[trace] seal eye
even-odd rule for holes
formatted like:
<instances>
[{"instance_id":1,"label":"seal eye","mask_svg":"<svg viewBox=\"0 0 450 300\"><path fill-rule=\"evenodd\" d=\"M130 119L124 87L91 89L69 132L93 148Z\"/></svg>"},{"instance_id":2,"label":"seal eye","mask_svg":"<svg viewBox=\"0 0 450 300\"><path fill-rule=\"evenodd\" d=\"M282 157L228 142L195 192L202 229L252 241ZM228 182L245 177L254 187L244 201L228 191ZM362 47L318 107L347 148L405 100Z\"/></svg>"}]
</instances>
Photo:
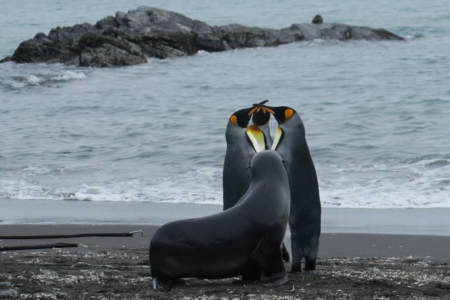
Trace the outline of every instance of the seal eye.
<instances>
[{"instance_id":1,"label":"seal eye","mask_svg":"<svg viewBox=\"0 0 450 300\"><path fill-rule=\"evenodd\" d=\"M286 109L285 112L285 120L284 122L288 121L293 115L294 114L294 110L292 109Z\"/></svg>"},{"instance_id":2,"label":"seal eye","mask_svg":"<svg viewBox=\"0 0 450 300\"><path fill-rule=\"evenodd\" d=\"M235 125L239 127L240 127L237 122L237 117L234 115L232 115L230 119L231 122Z\"/></svg>"}]
</instances>

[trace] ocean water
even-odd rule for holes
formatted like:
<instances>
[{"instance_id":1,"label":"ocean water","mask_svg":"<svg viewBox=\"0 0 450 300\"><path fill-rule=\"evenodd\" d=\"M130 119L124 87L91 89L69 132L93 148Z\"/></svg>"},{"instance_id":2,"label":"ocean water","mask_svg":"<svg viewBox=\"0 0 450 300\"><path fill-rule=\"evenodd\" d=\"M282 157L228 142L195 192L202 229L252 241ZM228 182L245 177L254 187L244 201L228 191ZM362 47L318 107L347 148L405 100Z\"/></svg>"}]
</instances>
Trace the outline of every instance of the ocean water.
<instances>
[{"instance_id":1,"label":"ocean water","mask_svg":"<svg viewBox=\"0 0 450 300\"><path fill-rule=\"evenodd\" d=\"M286 105L296 109L304 120L310 149L317 170L323 207L364 208L407 208L450 207L450 58L450 14L447 1L429 1L410 0L369 2L360 0L336 1L136 1L72 1L62 0L14 1L0 0L0 57L11 55L20 42L57 26L69 26L85 22L94 23L105 16L146 5L175 11L216 26L234 23L272 28L288 27L293 23L310 22L315 14L321 14L327 22L338 22L387 29L406 38L404 42L332 41L317 40L274 47L237 50L219 53L202 52L194 56L165 60L149 59L148 64L114 69L77 68L60 64L0 64L0 199L48 199L58 201L110 201L222 204L222 170L226 146L224 133L228 119L234 111L267 99L272 106Z\"/></svg>"}]
</instances>

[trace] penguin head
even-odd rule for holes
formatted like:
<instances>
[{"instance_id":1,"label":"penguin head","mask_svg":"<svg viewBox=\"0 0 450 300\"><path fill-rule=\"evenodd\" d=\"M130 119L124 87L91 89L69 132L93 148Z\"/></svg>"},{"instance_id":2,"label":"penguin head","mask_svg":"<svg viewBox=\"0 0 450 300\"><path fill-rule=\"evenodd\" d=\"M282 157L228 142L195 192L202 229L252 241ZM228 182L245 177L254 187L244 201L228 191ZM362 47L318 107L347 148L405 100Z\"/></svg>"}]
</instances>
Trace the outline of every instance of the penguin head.
<instances>
[{"instance_id":1,"label":"penguin head","mask_svg":"<svg viewBox=\"0 0 450 300\"><path fill-rule=\"evenodd\" d=\"M270 100L266 100L259 103L257 103L253 104L253 109L248 113L252 115L252 120L254 124L258 126L262 126L266 124L270 121L271 114L275 113L270 109L264 106L264 104L268 102Z\"/></svg>"},{"instance_id":2,"label":"penguin head","mask_svg":"<svg viewBox=\"0 0 450 300\"><path fill-rule=\"evenodd\" d=\"M277 121L279 125L280 125L288 121L296 112L294 109L289 107L283 106L276 107L264 106L267 109L269 109L273 111L272 113Z\"/></svg>"},{"instance_id":3,"label":"penguin head","mask_svg":"<svg viewBox=\"0 0 450 300\"><path fill-rule=\"evenodd\" d=\"M239 110L234 113L230 118L230 122L239 127L243 128L247 128L248 124L251 118L255 125L260 126L267 124L270 120L271 114L275 113L270 109L264 106L264 102L265 103L269 101L267 100L257 103L253 104L253 107Z\"/></svg>"},{"instance_id":4,"label":"penguin head","mask_svg":"<svg viewBox=\"0 0 450 300\"><path fill-rule=\"evenodd\" d=\"M245 108L247 109L242 109L235 112L230 118L230 122L234 124L236 126L243 128L247 128L249 122L251 117L251 115L249 115L250 111L254 108Z\"/></svg>"}]
</instances>

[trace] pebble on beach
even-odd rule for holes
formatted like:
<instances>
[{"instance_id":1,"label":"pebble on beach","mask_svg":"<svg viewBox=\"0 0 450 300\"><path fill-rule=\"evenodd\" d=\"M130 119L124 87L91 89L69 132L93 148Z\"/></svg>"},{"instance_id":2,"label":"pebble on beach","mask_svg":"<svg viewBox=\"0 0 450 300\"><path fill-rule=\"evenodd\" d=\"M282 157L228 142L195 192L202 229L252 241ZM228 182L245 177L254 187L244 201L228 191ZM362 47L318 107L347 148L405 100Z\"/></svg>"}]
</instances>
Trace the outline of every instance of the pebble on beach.
<instances>
[{"instance_id":1,"label":"pebble on beach","mask_svg":"<svg viewBox=\"0 0 450 300\"><path fill-rule=\"evenodd\" d=\"M450 291L450 265L410 257L374 258L323 258L318 260L318 269L326 275L310 275L302 273L290 274L290 282L282 286L267 286L257 282L241 282L238 277L218 280L204 280L193 278L181 279L171 292L156 292L151 288L152 281L147 253L144 249L130 253L90 252L51 251L47 252L40 251L23 253L15 252L0 252L0 282L11 282L10 288L20 292L20 299L72 299L78 297L85 297L91 299L244 299L400 299L428 299L431 294L436 299L444 299Z\"/></svg>"}]
</instances>

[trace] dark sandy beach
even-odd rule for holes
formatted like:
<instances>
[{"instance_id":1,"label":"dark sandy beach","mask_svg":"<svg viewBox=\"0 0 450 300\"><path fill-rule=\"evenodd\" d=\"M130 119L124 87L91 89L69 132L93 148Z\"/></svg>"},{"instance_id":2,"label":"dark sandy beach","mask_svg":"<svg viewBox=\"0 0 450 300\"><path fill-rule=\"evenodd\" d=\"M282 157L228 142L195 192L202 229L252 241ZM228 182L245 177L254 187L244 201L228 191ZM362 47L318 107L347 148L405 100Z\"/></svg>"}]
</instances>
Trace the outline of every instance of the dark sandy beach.
<instances>
[{"instance_id":1,"label":"dark sandy beach","mask_svg":"<svg viewBox=\"0 0 450 300\"><path fill-rule=\"evenodd\" d=\"M77 243L78 248L0 252L0 282L8 281L12 283L12 287L4 287L1 291L11 289L19 291L21 299L185 299L193 298L216 299L426 299L450 299L450 257L449 253L450 237L442 236L389 235L375 234L349 234L327 233L322 234L319 253L318 268L325 275L291 274L289 284L277 287L268 287L256 282L241 283L238 278L215 280L188 279L174 286L171 292L165 293L153 291L151 281L148 257L148 244L156 226L140 225L0 225L0 236L13 235L63 234L115 232L120 233L143 229L144 237L90 237L67 239L18 240L0 240L0 246L31 245L66 242Z\"/></svg>"}]
</instances>

